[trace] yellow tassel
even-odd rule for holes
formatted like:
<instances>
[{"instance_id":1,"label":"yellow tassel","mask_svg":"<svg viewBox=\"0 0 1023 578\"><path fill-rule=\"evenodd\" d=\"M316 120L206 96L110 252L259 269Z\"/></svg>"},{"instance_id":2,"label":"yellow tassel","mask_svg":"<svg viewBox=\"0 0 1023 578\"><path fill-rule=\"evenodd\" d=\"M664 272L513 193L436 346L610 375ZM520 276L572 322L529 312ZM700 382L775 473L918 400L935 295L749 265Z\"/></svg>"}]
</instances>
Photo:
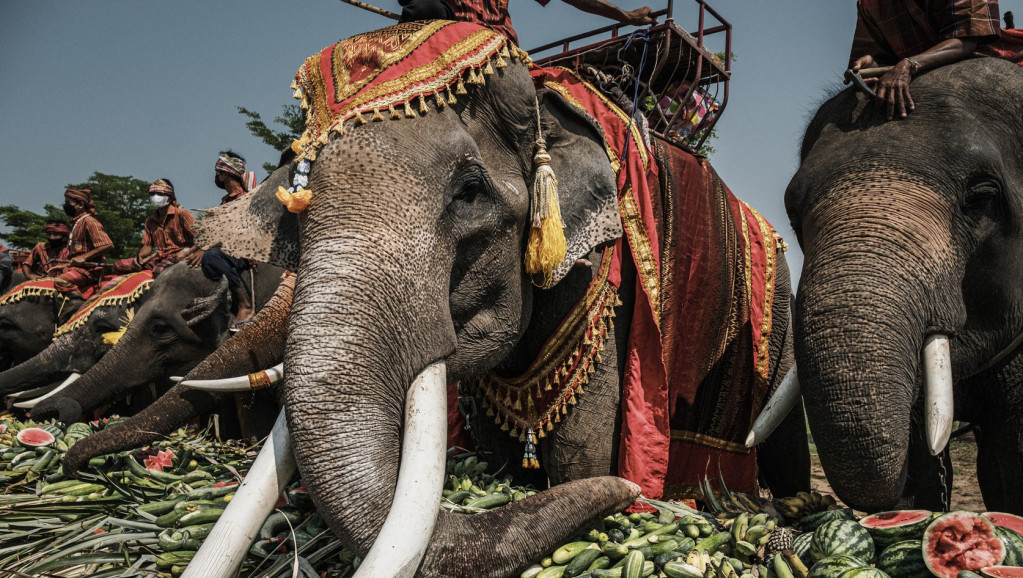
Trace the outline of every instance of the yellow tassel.
<instances>
[{"instance_id":1,"label":"yellow tassel","mask_svg":"<svg viewBox=\"0 0 1023 578\"><path fill-rule=\"evenodd\" d=\"M455 94L459 95L463 95L467 94L464 83L463 79L459 76L456 86Z\"/></svg>"},{"instance_id":2,"label":"yellow tassel","mask_svg":"<svg viewBox=\"0 0 1023 578\"><path fill-rule=\"evenodd\" d=\"M327 144L329 136L329 132L324 132L319 135L316 140L317 145L321 146L325 146Z\"/></svg>"},{"instance_id":3,"label":"yellow tassel","mask_svg":"<svg viewBox=\"0 0 1023 578\"><path fill-rule=\"evenodd\" d=\"M402 118L400 113L396 111L393 104L388 105L388 107L390 114L390 118L393 119L398 119Z\"/></svg>"},{"instance_id":4,"label":"yellow tassel","mask_svg":"<svg viewBox=\"0 0 1023 578\"><path fill-rule=\"evenodd\" d=\"M510 54L507 45L503 45L499 53L499 57L508 58L510 58Z\"/></svg>"},{"instance_id":5,"label":"yellow tassel","mask_svg":"<svg viewBox=\"0 0 1023 578\"><path fill-rule=\"evenodd\" d=\"M507 432L510 429L508 424L506 420L501 426L500 430L503 431Z\"/></svg>"},{"instance_id":6,"label":"yellow tassel","mask_svg":"<svg viewBox=\"0 0 1023 578\"><path fill-rule=\"evenodd\" d=\"M296 88L293 93L293 98L297 100L301 100L304 96L303 92L300 89Z\"/></svg>"},{"instance_id":7,"label":"yellow tassel","mask_svg":"<svg viewBox=\"0 0 1023 578\"><path fill-rule=\"evenodd\" d=\"M545 391L549 391L553 389L552 388L550 380L547 380L545 384Z\"/></svg>"},{"instance_id":8,"label":"yellow tassel","mask_svg":"<svg viewBox=\"0 0 1023 578\"><path fill-rule=\"evenodd\" d=\"M494 72L494 70L489 60L487 60L485 68L484 66L483 73L486 75L492 75Z\"/></svg>"},{"instance_id":9,"label":"yellow tassel","mask_svg":"<svg viewBox=\"0 0 1023 578\"><path fill-rule=\"evenodd\" d=\"M519 431L517 427L513 427L509 433L511 437L515 438L519 436ZM525 440L521 440L519 441L523 441Z\"/></svg>"},{"instance_id":10,"label":"yellow tassel","mask_svg":"<svg viewBox=\"0 0 1023 578\"><path fill-rule=\"evenodd\" d=\"M494 67L500 69L500 68L504 68L507 66L507 62L504 59L501 54L498 54Z\"/></svg>"},{"instance_id":11,"label":"yellow tassel","mask_svg":"<svg viewBox=\"0 0 1023 578\"><path fill-rule=\"evenodd\" d=\"M360 125L366 124L367 122L362 113L357 113L356 115L356 119L357 119Z\"/></svg>"},{"instance_id":12,"label":"yellow tassel","mask_svg":"<svg viewBox=\"0 0 1023 578\"><path fill-rule=\"evenodd\" d=\"M496 416L494 421L495 425L500 425L502 421L500 414L496 415Z\"/></svg>"},{"instance_id":13,"label":"yellow tassel","mask_svg":"<svg viewBox=\"0 0 1023 578\"><path fill-rule=\"evenodd\" d=\"M309 104L307 99L303 97L301 100L300 105L300 109L303 110L308 110L309 108Z\"/></svg>"},{"instance_id":14,"label":"yellow tassel","mask_svg":"<svg viewBox=\"0 0 1023 578\"><path fill-rule=\"evenodd\" d=\"M571 395L569 399L568 404L572 405L576 405L577 401L575 395Z\"/></svg>"},{"instance_id":15,"label":"yellow tassel","mask_svg":"<svg viewBox=\"0 0 1023 578\"><path fill-rule=\"evenodd\" d=\"M411 107L410 103L407 100L404 104L404 113L406 118L415 118L417 116Z\"/></svg>"},{"instance_id":16,"label":"yellow tassel","mask_svg":"<svg viewBox=\"0 0 1023 578\"><path fill-rule=\"evenodd\" d=\"M554 413L555 413L555 415L554 422L559 423L560 423L561 419L561 415L559 411L556 409Z\"/></svg>"},{"instance_id":17,"label":"yellow tassel","mask_svg":"<svg viewBox=\"0 0 1023 578\"><path fill-rule=\"evenodd\" d=\"M532 457L529 461L530 465L530 469L539 469L540 465L537 459Z\"/></svg>"},{"instance_id":18,"label":"yellow tassel","mask_svg":"<svg viewBox=\"0 0 1023 578\"><path fill-rule=\"evenodd\" d=\"M426 114L428 111L425 98L422 94L419 97L419 114Z\"/></svg>"},{"instance_id":19,"label":"yellow tassel","mask_svg":"<svg viewBox=\"0 0 1023 578\"><path fill-rule=\"evenodd\" d=\"M525 255L525 269L529 275L539 275L541 280L540 287L549 288L553 281L553 271L564 260L567 250L567 244L564 232L564 226L560 211L556 176L549 163L552 157L547 153L544 140L537 140L538 151L534 157L535 174L531 200L532 222Z\"/></svg>"},{"instance_id":20,"label":"yellow tassel","mask_svg":"<svg viewBox=\"0 0 1023 578\"><path fill-rule=\"evenodd\" d=\"M524 429L518 433L519 442L525 442L526 438L526 430Z\"/></svg>"},{"instance_id":21,"label":"yellow tassel","mask_svg":"<svg viewBox=\"0 0 1023 578\"><path fill-rule=\"evenodd\" d=\"M376 121L383 121L384 119L379 109L374 109L373 114L373 120Z\"/></svg>"},{"instance_id":22,"label":"yellow tassel","mask_svg":"<svg viewBox=\"0 0 1023 578\"><path fill-rule=\"evenodd\" d=\"M521 411L522 409L521 398L521 394L522 393L518 392L517 393L513 407L514 410Z\"/></svg>"},{"instance_id":23,"label":"yellow tassel","mask_svg":"<svg viewBox=\"0 0 1023 578\"><path fill-rule=\"evenodd\" d=\"M495 414L493 408L488 406L486 413L486 416L491 417L493 417Z\"/></svg>"},{"instance_id":24,"label":"yellow tassel","mask_svg":"<svg viewBox=\"0 0 1023 578\"><path fill-rule=\"evenodd\" d=\"M594 359L597 363L601 363L602 361L602 359L599 351L595 354Z\"/></svg>"},{"instance_id":25,"label":"yellow tassel","mask_svg":"<svg viewBox=\"0 0 1023 578\"><path fill-rule=\"evenodd\" d=\"M440 94L440 90L434 93L437 109L442 109L445 105L445 101L444 97Z\"/></svg>"},{"instance_id":26,"label":"yellow tassel","mask_svg":"<svg viewBox=\"0 0 1023 578\"><path fill-rule=\"evenodd\" d=\"M302 153L301 152L304 147L301 140L296 139L292 141L291 146L291 150L296 154Z\"/></svg>"},{"instance_id":27,"label":"yellow tassel","mask_svg":"<svg viewBox=\"0 0 1023 578\"><path fill-rule=\"evenodd\" d=\"M546 431L552 431L553 429L553 423L552 425L551 421L548 421L546 425Z\"/></svg>"},{"instance_id":28,"label":"yellow tassel","mask_svg":"<svg viewBox=\"0 0 1023 578\"><path fill-rule=\"evenodd\" d=\"M290 87L294 90L298 90L300 87L298 83L297 79L293 79L290 85Z\"/></svg>"},{"instance_id":29,"label":"yellow tassel","mask_svg":"<svg viewBox=\"0 0 1023 578\"><path fill-rule=\"evenodd\" d=\"M276 193L276 197L291 213L301 213L307 209L311 201L312 192L309 189L301 188L293 194L280 185Z\"/></svg>"},{"instance_id":30,"label":"yellow tassel","mask_svg":"<svg viewBox=\"0 0 1023 578\"><path fill-rule=\"evenodd\" d=\"M542 426L539 428L537 428L537 434L540 439L546 438L546 434L544 429Z\"/></svg>"}]
</instances>

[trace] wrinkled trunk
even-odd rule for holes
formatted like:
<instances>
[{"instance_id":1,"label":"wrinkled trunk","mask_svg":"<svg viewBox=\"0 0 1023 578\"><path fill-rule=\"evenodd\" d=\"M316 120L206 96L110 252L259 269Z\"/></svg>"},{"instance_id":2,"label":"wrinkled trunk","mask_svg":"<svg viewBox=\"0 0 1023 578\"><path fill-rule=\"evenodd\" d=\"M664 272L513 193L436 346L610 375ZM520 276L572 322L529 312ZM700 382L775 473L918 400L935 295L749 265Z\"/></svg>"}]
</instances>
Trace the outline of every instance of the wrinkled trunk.
<instances>
[{"instance_id":1,"label":"wrinkled trunk","mask_svg":"<svg viewBox=\"0 0 1023 578\"><path fill-rule=\"evenodd\" d=\"M149 364L138 358L138 351L133 351L128 347L116 347L105 355L71 387L63 391L56 404L60 420L70 424L81 420L83 412L90 411L111 400L117 398L132 388L150 383L158 377Z\"/></svg>"},{"instance_id":2,"label":"wrinkled trunk","mask_svg":"<svg viewBox=\"0 0 1023 578\"><path fill-rule=\"evenodd\" d=\"M428 365L451 354L456 343L447 308L447 278L408 267L407 263L428 263L420 247L392 247L397 254L382 255L381 245L367 246L360 240L347 240L330 247L304 247L287 344L285 399L288 420L300 473L321 511L340 540L363 556L372 545L390 509L397 480L405 395L415 376ZM470 517L441 514L418 576L504 576L557 545L583 523L630 504L636 492L634 485L616 478L600 478L563 486L490 514ZM421 507L438 508L441 488L437 487L433 503Z\"/></svg>"},{"instance_id":3,"label":"wrinkled trunk","mask_svg":"<svg viewBox=\"0 0 1023 578\"><path fill-rule=\"evenodd\" d=\"M79 441L67 453L63 461L65 476L72 477L93 457L146 445L184 425L191 418L214 409L222 396L208 392L188 389L178 383L152 404L127 421L105 429ZM243 329L188 373L186 379L217 379L255 372L280 362L283 358L285 334L294 285L294 275L285 279L270 300Z\"/></svg>"},{"instance_id":4,"label":"wrinkled trunk","mask_svg":"<svg viewBox=\"0 0 1023 578\"><path fill-rule=\"evenodd\" d=\"M0 395L7 395L18 392L45 386L63 380L73 369L68 367L71 360L74 336L69 333L57 338L49 347L30 359L7 370L0 373ZM80 372L88 368L74 368Z\"/></svg>"},{"instance_id":5,"label":"wrinkled trunk","mask_svg":"<svg viewBox=\"0 0 1023 578\"><path fill-rule=\"evenodd\" d=\"M840 187L831 203L821 203L807 220L805 250L807 255L799 288L795 321L795 346L799 377L811 429L826 476L839 497L854 508L869 511L892 508L904 489L913 406L921 392L920 369L921 350L926 336L933 332L954 333L957 309L951 292L958 280L942 276L951 263L947 256L949 226L941 221L926 191L903 183L903 189L888 185L901 196L857 200L857 189ZM877 204L887 205L879 214Z\"/></svg>"}]
</instances>

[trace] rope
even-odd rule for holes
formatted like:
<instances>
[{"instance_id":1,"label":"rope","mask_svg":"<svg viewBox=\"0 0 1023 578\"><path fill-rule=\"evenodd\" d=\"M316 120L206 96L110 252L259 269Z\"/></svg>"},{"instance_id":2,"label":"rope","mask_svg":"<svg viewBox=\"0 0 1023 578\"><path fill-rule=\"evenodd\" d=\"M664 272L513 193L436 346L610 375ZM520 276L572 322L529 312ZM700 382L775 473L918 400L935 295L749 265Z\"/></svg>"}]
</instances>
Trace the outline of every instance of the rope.
<instances>
[{"instance_id":1,"label":"rope","mask_svg":"<svg viewBox=\"0 0 1023 578\"><path fill-rule=\"evenodd\" d=\"M649 29L631 33L620 51L625 51L630 47L633 40L639 38L643 40L644 44L638 69L637 69L633 80L634 88L634 92L632 102L632 108L628 125L624 149L622 155L623 162L627 157L630 142L632 139L632 129L636 113L638 109L638 98L640 86L640 76L644 69L647 57L649 45ZM636 146L640 146L638 142Z\"/></svg>"}]
</instances>

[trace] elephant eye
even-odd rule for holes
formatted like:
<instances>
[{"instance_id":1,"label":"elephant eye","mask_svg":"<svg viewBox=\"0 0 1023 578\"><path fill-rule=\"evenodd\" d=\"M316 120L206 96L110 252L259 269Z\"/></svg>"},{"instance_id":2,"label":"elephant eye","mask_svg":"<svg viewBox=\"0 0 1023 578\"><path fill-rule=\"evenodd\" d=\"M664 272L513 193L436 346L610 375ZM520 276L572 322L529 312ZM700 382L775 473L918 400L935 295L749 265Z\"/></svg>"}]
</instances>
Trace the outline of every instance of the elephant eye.
<instances>
[{"instance_id":1,"label":"elephant eye","mask_svg":"<svg viewBox=\"0 0 1023 578\"><path fill-rule=\"evenodd\" d=\"M1002 189L1000 182L995 178L989 175L978 175L970 178L967 187L966 193L961 205L963 212L967 215L975 218L991 212Z\"/></svg>"},{"instance_id":2,"label":"elephant eye","mask_svg":"<svg viewBox=\"0 0 1023 578\"><path fill-rule=\"evenodd\" d=\"M471 179L465 183L453 197L454 200L464 203L471 204L475 202L482 191L483 183L476 179Z\"/></svg>"},{"instance_id":3,"label":"elephant eye","mask_svg":"<svg viewBox=\"0 0 1023 578\"><path fill-rule=\"evenodd\" d=\"M175 332L170 324L162 320L158 320L154 322L152 329L152 334L154 338L166 338L172 335Z\"/></svg>"}]
</instances>

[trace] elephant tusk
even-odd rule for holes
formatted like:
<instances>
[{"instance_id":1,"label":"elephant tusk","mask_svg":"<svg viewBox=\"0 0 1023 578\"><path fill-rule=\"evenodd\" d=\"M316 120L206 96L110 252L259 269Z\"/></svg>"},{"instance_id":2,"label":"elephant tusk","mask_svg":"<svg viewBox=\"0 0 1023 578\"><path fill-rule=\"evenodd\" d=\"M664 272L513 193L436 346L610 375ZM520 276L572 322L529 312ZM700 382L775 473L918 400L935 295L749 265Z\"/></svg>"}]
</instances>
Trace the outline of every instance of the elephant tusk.
<instances>
[{"instance_id":1,"label":"elephant tusk","mask_svg":"<svg viewBox=\"0 0 1023 578\"><path fill-rule=\"evenodd\" d=\"M15 403L14 406L21 409L32 409L38 403L58 393L76 381L81 377L81 373L73 372L65 381L41 397L21 402Z\"/></svg>"},{"instance_id":2,"label":"elephant tusk","mask_svg":"<svg viewBox=\"0 0 1023 578\"><path fill-rule=\"evenodd\" d=\"M797 368L794 363L772 396L765 404L752 426L745 443L747 448L751 448L765 441L781 423L800 399L801 393L797 375Z\"/></svg>"},{"instance_id":3,"label":"elephant tusk","mask_svg":"<svg viewBox=\"0 0 1023 578\"><path fill-rule=\"evenodd\" d=\"M52 384L41 387L9 394L5 397L12 399L20 399L36 397L48 393L58 387L60 387L60 384Z\"/></svg>"},{"instance_id":4,"label":"elephant tusk","mask_svg":"<svg viewBox=\"0 0 1023 578\"><path fill-rule=\"evenodd\" d=\"M936 456L944 450L950 438L954 413L953 385L949 341L948 335L932 334L924 340L923 355L925 422L927 441L931 454Z\"/></svg>"},{"instance_id":5,"label":"elephant tusk","mask_svg":"<svg viewBox=\"0 0 1023 578\"><path fill-rule=\"evenodd\" d=\"M283 377L283 362L268 369L247 375L211 380L178 380L185 388L217 392L239 392L260 389L278 383Z\"/></svg>"},{"instance_id":6,"label":"elephant tusk","mask_svg":"<svg viewBox=\"0 0 1023 578\"><path fill-rule=\"evenodd\" d=\"M382 577L410 578L416 573L433 534L438 515L438 508L423 506L436 503L442 493L445 470L447 396L446 391L446 367L444 362L436 362L422 371L413 383L406 397L404 429L398 478L391 508L375 541L353 578Z\"/></svg>"},{"instance_id":7,"label":"elephant tusk","mask_svg":"<svg viewBox=\"0 0 1023 578\"><path fill-rule=\"evenodd\" d=\"M291 441L283 409L279 415L268 438L234 497L183 573L182 578L228 578L233 577L266 519L273 510L279 495L297 468L291 448Z\"/></svg>"}]
</instances>

